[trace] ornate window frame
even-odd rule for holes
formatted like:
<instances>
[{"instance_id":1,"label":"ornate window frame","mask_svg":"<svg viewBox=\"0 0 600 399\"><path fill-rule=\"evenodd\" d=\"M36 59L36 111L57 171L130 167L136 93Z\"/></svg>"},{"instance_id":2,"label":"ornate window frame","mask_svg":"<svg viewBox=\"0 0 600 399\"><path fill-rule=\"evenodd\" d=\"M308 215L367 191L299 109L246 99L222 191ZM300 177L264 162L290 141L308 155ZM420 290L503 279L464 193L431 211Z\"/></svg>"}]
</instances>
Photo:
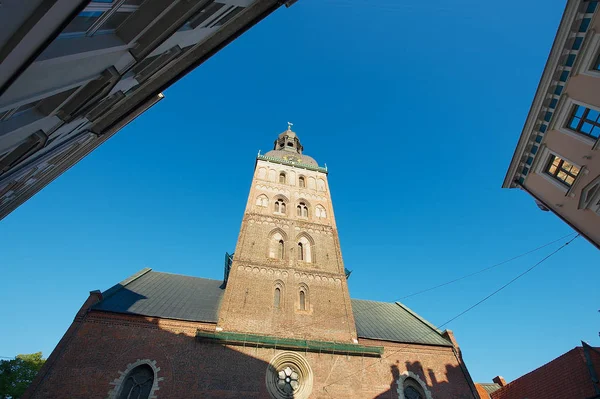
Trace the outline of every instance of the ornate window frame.
<instances>
[{"instance_id":1,"label":"ornate window frame","mask_svg":"<svg viewBox=\"0 0 600 399\"><path fill-rule=\"evenodd\" d=\"M590 136L583 134L571 129L567 125L575 106L579 105L589 109L600 111L597 107L569 97L567 97L565 93L564 99L559 106L555 118L551 123L548 130L556 130L563 134L574 138L590 146L594 150L600 148L600 138L596 139Z\"/></svg>"},{"instance_id":2,"label":"ornate window frame","mask_svg":"<svg viewBox=\"0 0 600 399\"><path fill-rule=\"evenodd\" d=\"M313 385L313 372L307 360L301 354L294 352L287 351L278 354L270 361L266 371L265 380L268 393L272 399L307 399L311 393ZM285 371L288 367L296 374L292 379L299 385L291 395L280 388L278 385L285 385L280 382L280 373L284 372L283 377L289 377Z\"/></svg>"},{"instance_id":3,"label":"ornate window frame","mask_svg":"<svg viewBox=\"0 0 600 399\"><path fill-rule=\"evenodd\" d=\"M156 391L160 390L159 382L163 382L164 378L159 376L158 372L162 369L159 367L157 367L155 360L145 359L137 359L136 361L127 365L124 371L119 371L119 378L114 379L110 384L114 386L108 393L107 399L116 399L118 396L122 387L124 380L129 374L132 370L139 366L143 365L147 365L152 368L154 374L154 378L153 385L150 392L149 399L157 399Z\"/></svg>"},{"instance_id":4,"label":"ornate window frame","mask_svg":"<svg viewBox=\"0 0 600 399\"><path fill-rule=\"evenodd\" d=\"M600 71L594 70L593 65L600 56L600 33L598 33L593 29L588 31L587 35L589 39L584 41L584 47L582 50L582 55L581 60L576 67L576 73L577 73L594 77L600 77Z\"/></svg>"},{"instance_id":5,"label":"ornate window frame","mask_svg":"<svg viewBox=\"0 0 600 399\"><path fill-rule=\"evenodd\" d=\"M422 379L416 374L410 371L405 371L399 375L397 382L397 387L398 399L406 399L404 393L405 385L408 380L416 382L416 384L424 394L426 399L433 399L431 393L427 387L426 383L422 381Z\"/></svg>"}]
</instances>

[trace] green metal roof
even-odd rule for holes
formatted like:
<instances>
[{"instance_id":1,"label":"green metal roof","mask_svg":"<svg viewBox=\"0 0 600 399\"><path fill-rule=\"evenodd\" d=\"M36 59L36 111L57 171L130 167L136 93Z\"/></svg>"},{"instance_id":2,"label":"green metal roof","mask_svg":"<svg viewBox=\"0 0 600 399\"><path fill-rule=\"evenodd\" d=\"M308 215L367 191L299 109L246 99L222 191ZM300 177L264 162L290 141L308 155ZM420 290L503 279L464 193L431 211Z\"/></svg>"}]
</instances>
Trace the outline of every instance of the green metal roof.
<instances>
[{"instance_id":1,"label":"green metal roof","mask_svg":"<svg viewBox=\"0 0 600 399\"><path fill-rule=\"evenodd\" d=\"M104 292L102 301L93 306L94 310L182 320L216 323L220 306L224 292L223 281L153 271L149 269L144 269ZM444 346L451 346L450 342L441 336L441 332L405 306L401 304L352 299L352 305L358 337L396 342Z\"/></svg>"}]
</instances>

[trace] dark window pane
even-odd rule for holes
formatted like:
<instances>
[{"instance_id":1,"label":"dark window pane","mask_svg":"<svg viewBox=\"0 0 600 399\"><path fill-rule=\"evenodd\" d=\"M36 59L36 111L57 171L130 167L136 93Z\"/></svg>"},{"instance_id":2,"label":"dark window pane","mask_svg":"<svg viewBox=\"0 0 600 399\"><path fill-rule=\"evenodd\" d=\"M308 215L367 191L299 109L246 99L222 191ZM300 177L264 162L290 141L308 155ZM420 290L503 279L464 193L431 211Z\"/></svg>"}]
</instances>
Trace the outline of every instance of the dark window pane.
<instances>
[{"instance_id":1,"label":"dark window pane","mask_svg":"<svg viewBox=\"0 0 600 399\"><path fill-rule=\"evenodd\" d=\"M104 33L111 32L118 28L125 20L132 13L126 12L116 12L107 19L101 26L96 33Z\"/></svg>"},{"instance_id":2,"label":"dark window pane","mask_svg":"<svg viewBox=\"0 0 600 399\"><path fill-rule=\"evenodd\" d=\"M596 1L590 1L586 10L586 13L593 13L595 10L598 2Z\"/></svg>"},{"instance_id":3,"label":"dark window pane","mask_svg":"<svg viewBox=\"0 0 600 399\"><path fill-rule=\"evenodd\" d=\"M575 114L576 116L581 118L583 116L583 112L584 114L586 108L582 106L578 105L576 109Z\"/></svg>"},{"instance_id":4,"label":"dark window pane","mask_svg":"<svg viewBox=\"0 0 600 399\"><path fill-rule=\"evenodd\" d=\"M549 107L553 109L556 108L558 101L558 99L552 99L549 105Z\"/></svg>"},{"instance_id":5,"label":"dark window pane","mask_svg":"<svg viewBox=\"0 0 600 399\"><path fill-rule=\"evenodd\" d=\"M581 23L580 25L579 32L586 32L588 28L591 21L591 18L584 18Z\"/></svg>"},{"instance_id":6,"label":"dark window pane","mask_svg":"<svg viewBox=\"0 0 600 399\"><path fill-rule=\"evenodd\" d=\"M544 124L540 126L539 131L543 133L545 133L547 129L547 125Z\"/></svg>"},{"instance_id":7,"label":"dark window pane","mask_svg":"<svg viewBox=\"0 0 600 399\"><path fill-rule=\"evenodd\" d=\"M532 150L530 151L532 154L536 154L538 149L538 146L534 146L530 149Z\"/></svg>"},{"instance_id":8,"label":"dark window pane","mask_svg":"<svg viewBox=\"0 0 600 399\"><path fill-rule=\"evenodd\" d=\"M525 167L523 170L522 174L526 176L529 170L529 168Z\"/></svg>"},{"instance_id":9,"label":"dark window pane","mask_svg":"<svg viewBox=\"0 0 600 399\"><path fill-rule=\"evenodd\" d=\"M583 38L581 37L577 37L574 41L572 48L572 49L577 50L579 50L583 41Z\"/></svg>"},{"instance_id":10,"label":"dark window pane","mask_svg":"<svg viewBox=\"0 0 600 399\"><path fill-rule=\"evenodd\" d=\"M145 399L149 398L154 379L154 373L151 367L147 365L142 365L133 369L125 378L120 392L118 398L121 399L131 399L129 398Z\"/></svg>"},{"instance_id":11,"label":"dark window pane","mask_svg":"<svg viewBox=\"0 0 600 399\"><path fill-rule=\"evenodd\" d=\"M569 128L574 129L572 130L577 130L577 128L579 125L580 119L575 117L574 116L569 124Z\"/></svg>"},{"instance_id":12,"label":"dark window pane","mask_svg":"<svg viewBox=\"0 0 600 399\"><path fill-rule=\"evenodd\" d=\"M526 162L527 165L531 165L533 161L533 157L528 157L527 161Z\"/></svg>"},{"instance_id":13,"label":"dark window pane","mask_svg":"<svg viewBox=\"0 0 600 399\"><path fill-rule=\"evenodd\" d=\"M549 122L552 116L552 112L546 112L545 117L544 115L544 120L547 122Z\"/></svg>"},{"instance_id":14,"label":"dark window pane","mask_svg":"<svg viewBox=\"0 0 600 399\"><path fill-rule=\"evenodd\" d=\"M554 94L559 95L562 93L563 87L564 86L558 85L555 90Z\"/></svg>"},{"instance_id":15,"label":"dark window pane","mask_svg":"<svg viewBox=\"0 0 600 399\"><path fill-rule=\"evenodd\" d=\"M538 144L539 143L541 142L543 137L541 135L537 135L535 140Z\"/></svg>"},{"instance_id":16,"label":"dark window pane","mask_svg":"<svg viewBox=\"0 0 600 399\"><path fill-rule=\"evenodd\" d=\"M566 66L573 66L574 62L576 57L575 54L569 54L565 63Z\"/></svg>"},{"instance_id":17,"label":"dark window pane","mask_svg":"<svg viewBox=\"0 0 600 399\"><path fill-rule=\"evenodd\" d=\"M597 58L595 63L593 69L598 70L600 71L600 56L599 54L598 58Z\"/></svg>"},{"instance_id":18,"label":"dark window pane","mask_svg":"<svg viewBox=\"0 0 600 399\"><path fill-rule=\"evenodd\" d=\"M565 82L567 79L569 75L569 71L563 71L560 76L559 80L563 82Z\"/></svg>"},{"instance_id":19,"label":"dark window pane","mask_svg":"<svg viewBox=\"0 0 600 399\"><path fill-rule=\"evenodd\" d=\"M84 34L102 14L104 12L98 11L94 11L92 12L88 11L84 11L74 18L68 26L63 30L62 34Z\"/></svg>"}]
</instances>

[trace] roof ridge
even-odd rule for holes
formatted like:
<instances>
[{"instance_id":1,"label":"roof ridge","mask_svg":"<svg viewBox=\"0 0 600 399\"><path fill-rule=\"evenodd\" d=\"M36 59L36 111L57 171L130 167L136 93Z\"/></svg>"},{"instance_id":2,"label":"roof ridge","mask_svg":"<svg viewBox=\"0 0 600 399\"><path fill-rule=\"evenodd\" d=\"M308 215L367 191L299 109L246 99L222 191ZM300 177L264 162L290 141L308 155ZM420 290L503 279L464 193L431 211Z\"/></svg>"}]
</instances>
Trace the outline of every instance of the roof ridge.
<instances>
[{"instance_id":1,"label":"roof ridge","mask_svg":"<svg viewBox=\"0 0 600 399\"><path fill-rule=\"evenodd\" d=\"M411 309L409 308L405 305L397 301L394 303L401 307L409 313L414 317L433 330L441 336L443 337L443 332L440 330L435 326L426 320Z\"/></svg>"},{"instance_id":2,"label":"roof ridge","mask_svg":"<svg viewBox=\"0 0 600 399\"><path fill-rule=\"evenodd\" d=\"M143 269L132 275L123 280L117 284L108 289L102 293L102 300L103 300L113 295L121 289L134 281L138 279L152 270L151 268L143 268Z\"/></svg>"}]
</instances>

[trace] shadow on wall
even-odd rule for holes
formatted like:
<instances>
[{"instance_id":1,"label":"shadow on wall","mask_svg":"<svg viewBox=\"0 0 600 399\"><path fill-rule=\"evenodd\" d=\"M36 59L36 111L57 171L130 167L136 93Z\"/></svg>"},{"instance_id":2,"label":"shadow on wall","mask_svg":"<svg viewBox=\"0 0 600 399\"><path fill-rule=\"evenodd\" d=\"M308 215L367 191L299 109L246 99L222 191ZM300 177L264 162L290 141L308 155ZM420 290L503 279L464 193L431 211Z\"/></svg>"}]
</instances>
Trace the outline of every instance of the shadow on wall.
<instances>
[{"instance_id":1,"label":"shadow on wall","mask_svg":"<svg viewBox=\"0 0 600 399\"><path fill-rule=\"evenodd\" d=\"M443 381L438 381L438 378L432 369L427 370L428 380L421 362L405 362L405 369L412 374L401 373L397 364L390 366L391 378L390 389L374 398L375 399L428 399L425 389L435 398L439 397L457 399L473 399L472 395L454 392L452 388L457 386L462 387L465 383L460 366L454 366L450 364L446 364L446 369ZM413 375L417 377L413 379ZM460 381L454 381L460 379Z\"/></svg>"},{"instance_id":2,"label":"shadow on wall","mask_svg":"<svg viewBox=\"0 0 600 399\"><path fill-rule=\"evenodd\" d=\"M293 394L285 396L285 392L293 392L296 375L286 375L283 382L279 383L277 373L268 368L268 363L254 356L256 348L248 347L228 347L217 344L200 343L195 339L196 328L210 328L209 324L176 320L171 320L95 310L92 293L34 381L23 398L99 397L123 399L136 398L142 399L158 397L173 398L197 397L208 398L270 398L265 381L266 373L274 373L271 389L279 389L283 392L280 397L293 398ZM132 293L122 305L129 310L136 302L144 300L143 296Z\"/></svg>"}]
</instances>

